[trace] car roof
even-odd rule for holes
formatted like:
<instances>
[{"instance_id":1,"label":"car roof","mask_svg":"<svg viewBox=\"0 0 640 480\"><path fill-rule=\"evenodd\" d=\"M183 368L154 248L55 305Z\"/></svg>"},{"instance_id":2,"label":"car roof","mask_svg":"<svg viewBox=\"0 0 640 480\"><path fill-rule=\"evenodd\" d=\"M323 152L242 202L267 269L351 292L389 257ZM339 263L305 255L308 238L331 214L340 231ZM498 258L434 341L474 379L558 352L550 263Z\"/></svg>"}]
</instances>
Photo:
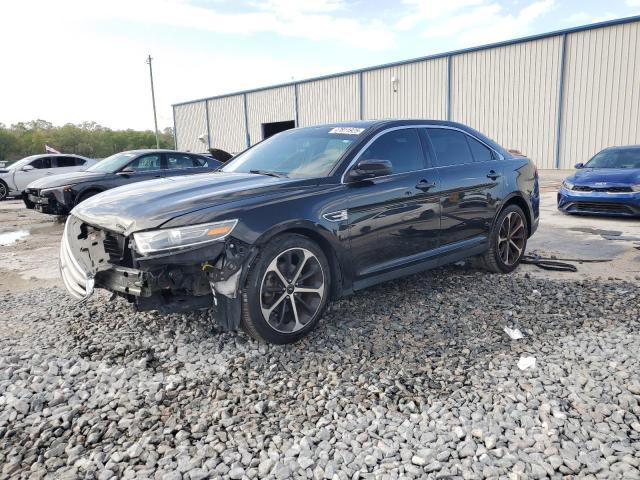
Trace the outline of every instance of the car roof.
<instances>
[{"instance_id":1,"label":"car roof","mask_svg":"<svg viewBox=\"0 0 640 480\"><path fill-rule=\"evenodd\" d=\"M441 120L413 118L406 118L402 119L383 119L361 120L338 122L331 123L306 127L301 128L334 127L350 127L359 128L380 127L409 125L429 125L450 126L460 128L469 129L465 125L454 122Z\"/></svg>"},{"instance_id":2,"label":"car roof","mask_svg":"<svg viewBox=\"0 0 640 480\"><path fill-rule=\"evenodd\" d=\"M411 118L406 119L361 120L355 121L341 122L302 128L303 131L306 128L333 127L342 127L363 128L369 132L378 132L389 128L414 125L419 126L436 126L456 128L478 138L498 152L505 158L513 156L506 149L480 132L466 125L456 122L442 120Z\"/></svg>"},{"instance_id":3,"label":"car roof","mask_svg":"<svg viewBox=\"0 0 640 480\"><path fill-rule=\"evenodd\" d=\"M152 153L156 152L161 153L181 153L188 154L203 155L200 153L194 152L190 152L178 150L166 149L131 149L133 150L128 150L117 153L135 153L139 154L148 153Z\"/></svg>"},{"instance_id":4,"label":"car roof","mask_svg":"<svg viewBox=\"0 0 640 480\"><path fill-rule=\"evenodd\" d=\"M640 150L640 145L626 145L622 146L613 146L605 148L604 150Z\"/></svg>"},{"instance_id":5,"label":"car roof","mask_svg":"<svg viewBox=\"0 0 640 480\"><path fill-rule=\"evenodd\" d=\"M50 153L52 154L46 153L44 154L36 154L25 157L23 159L29 158L32 159L36 159L46 157L75 157L85 159L89 159L91 158L87 157L81 155L69 153L69 154L64 153L56 154Z\"/></svg>"}]
</instances>

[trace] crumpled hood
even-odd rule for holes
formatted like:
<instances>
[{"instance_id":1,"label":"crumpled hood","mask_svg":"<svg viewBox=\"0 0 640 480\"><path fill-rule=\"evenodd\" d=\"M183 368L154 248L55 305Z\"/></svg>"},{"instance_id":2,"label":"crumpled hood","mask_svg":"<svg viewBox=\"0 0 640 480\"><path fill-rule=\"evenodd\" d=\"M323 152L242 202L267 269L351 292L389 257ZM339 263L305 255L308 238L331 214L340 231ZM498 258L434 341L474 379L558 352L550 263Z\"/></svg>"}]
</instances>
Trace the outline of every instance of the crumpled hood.
<instances>
[{"instance_id":1,"label":"crumpled hood","mask_svg":"<svg viewBox=\"0 0 640 480\"><path fill-rule=\"evenodd\" d=\"M127 185L103 192L84 201L72 210L71 214L92 225L101 227L127 235L137 231L158 227L175 217L206 208L213 207L248 197L253 197L288 189L302 180L298 179L278 178L254 174L217 172L152 180Z\"/></svg>"},{"instance_id":2,"label":"crumpled hood","mask_svg":"<svg viewBox=\"0 0 640 480\"><path fill-rule=\"evenodd\" d=\"M105 176L105 173L95 172L88 172L80 171L76 172L66 173L47 176L29 183L28 188L40 189L53 188L68 185L72 185L91 180L97 179Z\"/></svg>"},{"instance_id":3,"label":"crumpled hood","mask_svg":"<svg viewBox=\"0 0 640 480\"><path fill-rule=\"evenodd\" d=\"M640 184L640 169L610 169L606 168L600 169L592 169L587 168L578 170L572 175L566 178L568 181L577 185L584 186L619 185L631 185Z\"/></svg>"}]
</instances>

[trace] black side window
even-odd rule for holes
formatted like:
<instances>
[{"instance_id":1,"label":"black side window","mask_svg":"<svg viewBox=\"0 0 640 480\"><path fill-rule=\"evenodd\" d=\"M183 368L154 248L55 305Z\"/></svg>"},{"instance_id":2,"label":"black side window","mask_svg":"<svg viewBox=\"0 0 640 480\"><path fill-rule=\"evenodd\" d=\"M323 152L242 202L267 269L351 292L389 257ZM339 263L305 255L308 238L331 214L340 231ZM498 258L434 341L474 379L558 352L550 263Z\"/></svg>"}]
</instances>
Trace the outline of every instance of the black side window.
<instances>
[{"instance_id":1,"label":"black side window","mask_svg":"<svg viewBox=\"0 0 640 480\"><path fill-rule=\"evenodd\" d=\"M206 166L206 161L205 159L200 157L192 156L193 164L194 167L202 167Z\"/></svg>"},{"instance_id":2,"label":"black side window","mask_svg":"<svg viewBox=\"0 0 640 480\"><path fill-rule=\"evenodd\" d=\"M166 154L167 158L167 169L177 169L192 168L201 166L197 161L195 157L185 154L170 153Z\"/></svg>"},{"instance_id":3,"label":"black side window","mask_svg":"<svg viewBox=\"0 0 640 480\"><path fill-rule=\"evenodd\" d=\"M424 168L424 163L418 135L416 129L411 128L395 130L384 134L372 143L363 153L359 158L365 160L387 160L391 162L393 174L420 170Z\"/></svg>"},{"instance_id":4,"label":"black side window","mask_svg":"<svg viewBox=\"0 0 640 480\"><path fill-rule=\"evenodd\" d=\"M39 158L31 162L30 165L34 167L36 169L46 169L51 168L52 163L50 157L42 157L44 158Z\"/></svg>"},{"instance_id":5,"label":"black side window","mask_svg":"<svg viewBox=\"0 0 640 480\"><path fill-rule=\"evenodd\" d=\"M76 158L72 157L57 157L57 167L63 168L64 167L73 167L77 165Z\"/></svg>"},{"instance_id":6,"label":"black side window","mask_svg":"<svg viewBox=\"0 0 640 480\"><path fill-rule=\"evenodd\" d=\"M161 169L161 156L158 154L152 154L139 157L130 163L127 167L137 171L146 171L157 170Z\"/></svg>"},{"instance_id":7,"label":"black side window","mask_svg":"<svg viewBox=\"0 0 640 480\"><path fill-rule=\"evenodd\" d=\"M436 154L436 162L438 166L447 166L468 164L473 163L473 158L468 144L466 139L466 135L459 131L446 129L437 129L433 128L428 130L428 134L430 138Z\"/></svg>"},{"instance_id":8,"label":"black side window","mask_svg":"<svg viewBox=\"0 0 640 480\"><path fill-rule=\"evenodd\" d=\"M484 162L494 160L494 156L491 150L486 146L473 138L469 136L465 136L468 142L474 158L475 162Z\"/></svg>"}]
</instances>

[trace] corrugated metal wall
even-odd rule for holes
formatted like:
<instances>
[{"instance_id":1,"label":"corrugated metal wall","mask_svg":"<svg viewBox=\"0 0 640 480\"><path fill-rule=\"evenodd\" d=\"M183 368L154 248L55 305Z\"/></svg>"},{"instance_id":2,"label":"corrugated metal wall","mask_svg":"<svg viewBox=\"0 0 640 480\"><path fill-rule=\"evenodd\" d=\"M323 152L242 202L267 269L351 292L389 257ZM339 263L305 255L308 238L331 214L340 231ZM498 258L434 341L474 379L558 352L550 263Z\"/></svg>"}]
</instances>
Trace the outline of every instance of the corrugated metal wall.
<instances>
[{"instance_id":1,"label":"corrugated metal wall","mask_svg":"<svg viewBox=\"0 0 640 480\"><path fill-rule=\"evenodd\" d=\"M207 132L205 102L201 101L194 103L181 105L174 107L174 112L176 128L176 139L177 149L195 152L205 152L207 145L197 138L204 134L206 136Z\"/></svg>"},{"instance_id":2,"label":"corrugated metal wall","mask_svg":"<svg viewBox=\"0 0 640 480\"><path fill-rule=\"evenodd\" d=\"M215 148L219 148L232 153L238 153L246 148L245 120L243 95L236 95L234 96L224 97L208 101L210 130L211 134L211 146Z\"/></svg>"},{"instance_id":3,"label":"corrugated metal wall","mask_svg":"<svg viewBox=\"0 0 640 480\"><path fill-rule=\"evenodd\" d=\"M282 87L254 92L247 94L247 104L249 131L251 145L257 143L263 139L262 132L262 124L265 123L295 120L295 95L293 86Z\"/></svg>"},{"instance_id":4,"label":"corrugated metal wall","mask_svg":"<svg viewBox=\"0 0 640 480\"><path fill-rule=\"evenodd\" d=\"M353 74L298 84L298 104L299 126L305 126L342 121L355 120L359 118L359 83L357 74Z\"/></svg>"},{"instance_id":5,"label":"corrugated metal wall","mask_svg":"<svg viewBox=\"0 0 640 480\"><path fill-rule=\"evenodd\" d=\"M298 83L298 118L300 126L359 119L386 118L409 117L447 119L450 101L451 119L470 125L507 147L518 149L532 158L540 168L555 168L558 160L560 168L571 168L574 163L586 160L602 148L613 145L640 143L640 21L567 32L565 42L562 34L506 45L492 47L426 60ZM251 145L262 140L262 123L295 120L295 86L288 85L247 93L248 123ZM235 152L244 149L246 142L243 94L208 100L212 144ZM203 144L196 139L207 131L204 101L174 106L178 148L200 151ZM564 83L561 109L562 48L564 40ZM397 92L392 83L394 76L397 80ZM562 134L557 139L558 126Z\"/></svg>"},{"instance_id":6,"label":"corrugated metal wall","mask_svg":"<svg viewBox=\"0 0 640 480\"><path fill-rule=\"evenodd\" d=\"M453 56L451 84L452 120L466 124L480 131L507 148L515 148L527 155L541 168L554 168L557 113L561 56L561 36L546 39Z\"/></svg>"},{"instance_id":7,"label":"corrugated metal wall","mask_svg":"<svg viewBox=\"0 0 640 480\"><path fill-rule=\"evenodd\" d=\"M567 51L565 76L561 146L561 168L571 168L576 162L584 162L604 147L628 144L640 144L640 48L640 22L621 25L570 34L567 39Z\"/></svg>"},{"instance_id":8,"label":"corrugated metal wall","mask_svg":"<svg viewBox=\"0 0 640 480\"><path fill-rule=\"evenodd\" d=\"M442 58L374 70L363 73L363 119L400 118L419 118L446 119L447 113L447 58ZM397 80L396 92L392 83L394 76Z\"/></svg>"}]
</instances>

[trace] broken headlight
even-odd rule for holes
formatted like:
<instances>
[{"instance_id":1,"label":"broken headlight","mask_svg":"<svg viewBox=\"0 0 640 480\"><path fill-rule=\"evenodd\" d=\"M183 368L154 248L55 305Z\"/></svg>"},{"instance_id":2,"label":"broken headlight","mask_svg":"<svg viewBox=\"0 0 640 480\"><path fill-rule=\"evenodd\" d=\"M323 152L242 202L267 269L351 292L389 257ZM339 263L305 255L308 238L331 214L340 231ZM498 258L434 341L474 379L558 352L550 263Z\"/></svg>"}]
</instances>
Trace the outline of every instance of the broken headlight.
<instances>
[{"instance_id":1,"label":"broken headlight","mask_svg":"<svg viewBox=\"0 0 640 480\"><path fill-rule=\"evenodd\" d=\"M221 240L227 237L237 224L237 219L223 221L175 228L138 232L133 234L136 251L143 255L175 249L189 247Z\"/></svg>"}]
</instances>

